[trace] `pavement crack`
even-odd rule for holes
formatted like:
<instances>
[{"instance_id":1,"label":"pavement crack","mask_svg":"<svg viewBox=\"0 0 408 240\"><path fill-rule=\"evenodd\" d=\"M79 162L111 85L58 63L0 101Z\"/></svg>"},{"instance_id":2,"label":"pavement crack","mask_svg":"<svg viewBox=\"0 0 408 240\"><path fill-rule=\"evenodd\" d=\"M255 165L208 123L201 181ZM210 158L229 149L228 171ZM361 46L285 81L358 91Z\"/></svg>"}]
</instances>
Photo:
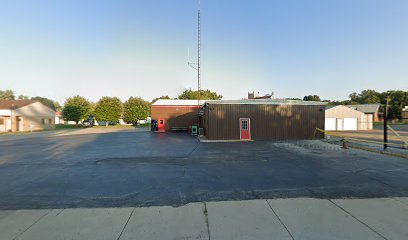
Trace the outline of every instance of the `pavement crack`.
<instances>
[{"instance_id":1,"label":"pavement crack","mask_svg":"<svg viewBox=\"0 0 408 240\"><path fill-rule=\"evenodd\" d=\"M65 208L60 211L54 216L56 216L60 215L65 209Z\"/></svg>"},{"instance_id":2,"label":"pavement crack","mask_svg":"<svg viewBox=\"0 0 408 240\"><path fill-rule=\"evenodd\" d=\"M40 217L33 223L29 226L23 231L20 233L15 237L12 239L14 240L18 238L31 228L33 226L43 218L50 213L51 213L52 210L50 210L44 214Z\"/></svg>"},{"instance_id":3,"label":"pavement crack","mask_svg":"<svg viewBox=\"0 0 408 240\"><path fill-rule=\"evenodd\" d=\"M188 157L199 147L200 143L199 141L197 144L189 154L188 153L186 157Z\"/></svg>"},{"instance_id":4,"label":"pavement crack","mask_svg":"<svg viewBox=\"0 0 408 240\"><path fill-rule=\"evenodd\" d=\"M211 240L211 236L209 224L208 211L207 207L206 202L203 202L204 206L204 208L203 213L205 217L205 221L207 229L208 236L208 240Z\"/></svg>"},{"instance_id":5,"label":"pavement crack","mask_svg":"<svg viewBox=\"0 0 408 240\"><path fill-rule=\"evenodd\" d=\"M120 239L122 235L130 220L130 219L132 216L135 210L135 208L133 208L125 224L118 237L116 240L119 240Z\"/></svg>"},{"instance_id":6,"label":"pavement crack","mask_svg":"<svg viewBox=\"0 0 408 240\"><path fill-rule=\"evenodd\" d=\"M286 230L287 232L290 236L292 240L295 240L293 236L287 227L283 222L278 215L274 210L270 204L268 200L265 200L267 203L269 207L274 214L282 225Z\"/></svg>"},{"instance_id":7,"label":"pavement crack","mask_svg":"<svg viewBox=\"0 0 408 240\"><path fill-rule=\"evenodd\" d=\"M330 199L327 200L337 207L346 213L359 222L372 231L382 238L386 240L388 240L388 239L373 228L371 227L367 224L366 223L359 219L344 208L339 205L332 200Z\"/></svg>"}]
</instances>

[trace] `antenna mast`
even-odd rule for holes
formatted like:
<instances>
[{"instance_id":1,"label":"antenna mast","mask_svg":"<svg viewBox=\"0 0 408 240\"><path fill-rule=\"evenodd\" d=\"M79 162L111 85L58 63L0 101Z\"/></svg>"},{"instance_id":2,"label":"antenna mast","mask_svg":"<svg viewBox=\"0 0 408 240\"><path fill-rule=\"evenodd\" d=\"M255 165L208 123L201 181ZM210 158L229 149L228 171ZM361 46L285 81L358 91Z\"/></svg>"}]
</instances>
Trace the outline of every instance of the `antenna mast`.
<instances>
[{"instance_id":1,"label":"antenna mast","mask_svg":"<svg viewBox=\"0 0 408 240\"><path fill-rule=\"evenodd\" d=\"M195 63L189 61L189 58L188 61L188 65L194 69L197 70L197 80L198 100L201 100L201 57L201 24L200 5L200 0L198 0L198 26L197 24L198 30L197 34L198 33L197 58L197 62Z\"/></svg>"}]
</instances>

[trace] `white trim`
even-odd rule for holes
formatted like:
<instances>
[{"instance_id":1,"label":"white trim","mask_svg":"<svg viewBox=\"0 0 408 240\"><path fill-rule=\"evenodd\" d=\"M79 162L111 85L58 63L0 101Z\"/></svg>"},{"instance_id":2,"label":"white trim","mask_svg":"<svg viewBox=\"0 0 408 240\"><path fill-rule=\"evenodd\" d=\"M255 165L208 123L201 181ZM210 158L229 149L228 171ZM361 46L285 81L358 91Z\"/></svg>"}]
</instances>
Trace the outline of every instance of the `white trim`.
<instances>
[{"instance_id":1,"label":"white trim","mask_svg":"<svg viewBox=\"0 0 408 240\"><path fill-rule=\"evenodd\" d=\"M0 115L3 116L10 116L11 114L11 110L7 109L0 109Z\"/></svg>"}]
</instances>

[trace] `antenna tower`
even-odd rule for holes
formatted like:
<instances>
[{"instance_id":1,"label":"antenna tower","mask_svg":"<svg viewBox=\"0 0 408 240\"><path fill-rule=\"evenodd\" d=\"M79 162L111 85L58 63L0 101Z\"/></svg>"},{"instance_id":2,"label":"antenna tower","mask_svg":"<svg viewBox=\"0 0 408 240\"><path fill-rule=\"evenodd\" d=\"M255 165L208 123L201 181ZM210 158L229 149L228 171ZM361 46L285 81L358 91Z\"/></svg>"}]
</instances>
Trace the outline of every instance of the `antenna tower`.
<instances>
[{"instance_id":1,"label":"antenna tower","mask_svg":"<svg viewBox=\"0 0 408 240\"><path fill-rule=\"evenodd\" d=\"M197 10L198 14L197 34L198 32L197 57L197 62L190 62L189 55L188 58L188 65L194 69L197 70L197 87L199 98L198 100L202 99L201 98L201 92L200 94L201 88L201 21L200 4L200 0L198 0L198 6Z\"/></svg>"}]
</instances>

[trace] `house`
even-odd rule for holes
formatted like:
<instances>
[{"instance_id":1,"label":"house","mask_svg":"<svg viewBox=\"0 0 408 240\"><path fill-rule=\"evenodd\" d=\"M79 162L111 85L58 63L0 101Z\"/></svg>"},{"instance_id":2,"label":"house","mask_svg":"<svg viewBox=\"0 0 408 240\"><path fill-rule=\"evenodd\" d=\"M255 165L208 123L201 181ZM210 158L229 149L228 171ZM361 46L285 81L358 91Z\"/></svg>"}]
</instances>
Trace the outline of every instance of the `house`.
<instances>
[{"instance_id":1,"label":"house","mask_svg":"<svg viewBox=\"0 0 408 240\"><path fill-rule=\"evenodd\" d=\"M401 115L402 121L408 123L408 106L405 106L402 110Z\"/></svg>"},{"instance_id":2,"label":"house","mask_svg":"<svg viewBox=\"0 0 408 240\"><path fill-rule=\"evenodd\" d=\"M207 101L203 106L200 112L202 132L208 140L278 140L323 138L323 134L315 130L317 128L324 129L325 117L325 103L309 101L263 99L243 99L241 100L225 100Z\"/></svg>"},{"instance_id":3,"label":"house","mask_svg":"<svg viewBox=\"0 0 408 240\"><path fill-rule=\"evenodd\" d=\"M32 131L39 130L50 129L55 128L55 111L47 106L36 100L0 100L0 132Z\"/></svg>"},{"instance_id":4,"label":"house","mask_svg":"<svg viewBox=\"0 0 408 240\"><path fill-rule=\"evenodd\" d=\"M56 111L55 116L55 124L64 124L64 120L61 112L60 111Z\"/></svg>"},{"instance_id":5,"label":"house","mask_svg":"<svg viewBox=\"0 0 408 240\"><path fill-rule=\"evenodd\" d=\"M360 104L356 105L344 105L355 110L365 113L367 116L367 118L372 118L373 123L374 122L378 122L383 121L383 116L381 112L380 111L380 104Z\"/></svg>"},{"instance_id":6,"label":"house","mask_svg":"<svg viewBox=\"0 0 408 240\"><path fill-rule=\"evenodd\" d=\"M373 119L371 114L366 114L363 112L354 109L347 106L339 105L337 106L330 106L326 107L325 114L325 130L337 131L350 130L369 130L373 129Z\"/></svg>"},{"instance_id":7,"label":"house","mask_svg":"<svg viewBox=\"0 0 408 240\"><path fill-rule=\"evenodd\" d=\"M205 101L201 100L174 100L160 99L151 105L151 116L152 130L161 132L174 130L180 130L187 131L191 129L192 125L198 125L199 121L199 112L202 105Z\"/></svg>"}]
</instances>

